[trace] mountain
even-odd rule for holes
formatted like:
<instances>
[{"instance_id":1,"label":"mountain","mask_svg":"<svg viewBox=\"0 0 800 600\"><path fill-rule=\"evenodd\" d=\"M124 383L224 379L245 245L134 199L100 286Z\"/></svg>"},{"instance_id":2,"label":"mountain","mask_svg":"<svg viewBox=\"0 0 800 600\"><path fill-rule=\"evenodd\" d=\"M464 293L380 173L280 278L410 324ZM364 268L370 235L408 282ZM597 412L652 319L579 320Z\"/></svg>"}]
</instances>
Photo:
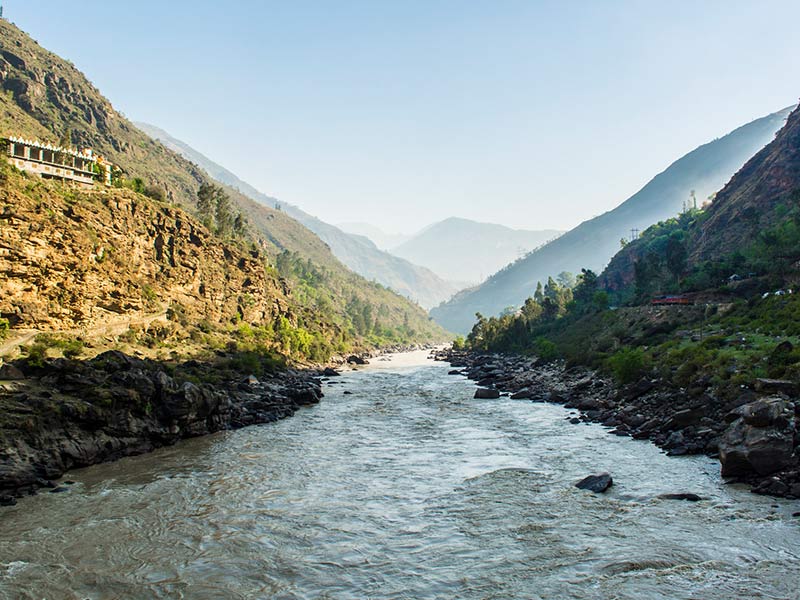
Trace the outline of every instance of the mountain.
<instances>
[{"instance_id":1,"label":"mountain","mask_svg":"<svg viewBox=\"0 0 800 600\"><path fill-rule=\"evenodd\" d=\"M375 226L368 223L358 222L346 222L336 224L338 228L348 233L358 235L369 238L376 246L382 250L391 251L391 249L403 243L413 236L405 234L395 234L387 233Z\"/></svg>"},{"instance_id":2,"label":"mountain","mask_svg":"<svg viewBox=\"0 0 800 600\"><path fill-rule=\"evenodd\" d=\"M349 234L310 215L292 205L282 204L282 209L316 234L331 247L332 251L345 265L369 280L376 281L414 301L424 308L430 308L450 298L464 286L445 280L429 269L381 250L367 237Z\"/></svg>"},{"instance_id":3,"label":"mountain","mask_svg":"<svg viewBox=\"0 0 800 600\"><path fill-rule=\"evenodd\" d=\"M779 131L775 139L752 158L745 165L717 195L707 212L707 217L698 227L693 237L689 265L708 260L714 260L744 248L760 233L781 222L786 214L796 210L800 199L800 109L795 109L789 116L784 127Z\"/></svg>"},{"instance_id":4,"label":"mountain","mask_svg":"<svg viewBox=\"0 0 800 600\"><path fill-rule=\"evenodd\" d=\"M445 281L428 269L416 265L381 250L369 239L360 235L349 234L306 213L297 207L277 200L260 192L234 174L160 128L143 122L136 122L138 128L199 166L215 179L239 191L254 200L270 207L280 206L281 210L304 225L324 241L336 257L352 270L369 280L374 280L427 308L434 306L451 297L459 288L456 284Z\"/></svg>"},{"instance_id":5,"label":"mountain","mask_svg":"<svg viewBox=\"0 0 800 600\"><path fill-rule=\"evenodd\" d=\"M636 242L629 244L614 257L598 282L610 292L623 292L622 297L640 301L665 293L722 291L719 286L732 275L758 274L738 283L734 280L727 291L750 292L794 284L795 276L786 277L797 269L800 215L800 112L795 109L772 142L756 154L739 170L705 210L697 214L689 213L648 228Z\"/></svg>"},{"instance_id":6,"label":"mountain","mask_svg":"<svg viewBox=\"0 0 800 600\"><path fill-rule=\"evenodd\" d=\"M469 282L475 284L525 253L557 237L561 232L553 230L532 231L518 230L495 224L477 222L461 218L452 217L428 226L405 242L391 250L393 254L429 268L440 276L448 280Z\"/></svg>"},{"instance_id":7,"label":"mountain","mask_svg":"<svg viewBox=\"0 0 800 600\"><path fill-rule=\"evenodd\" d=\"M121 168L123 184L135 192L144 191L155 197L163 197L169 207L197 214L196 202L199 186L209 182L207 174L199 167L142 132L117 111L76 67L43 48L11 23L0 19L0 87L6 92L0 95L0 136L14 135L50 143L92 148ZM378 284L368 281L349 270L335 258L325 243L286 213L256 202L230 187L225 187L234 208L246 217L248 235L235 243L244 245L283 277L289 294L304 313L304 320L312 330L314 321L330 323L338 332L329 341L343 352L352 344L364 343L377 344L395 341L440 339L445 333L432 323L421 308ZM154 233L152 244L154 251L169 240ZM142 285L149 286L158 295L159 287L148 277L143 277ZM135 315L139 309L136 305L123 303L126 314ZM9 277L0 276L0 281L7 282ZM157 231L155 225L147 231ZM57 304L49 304L56 311Z\"/></svg>"},{"instance_id":8,"label":"mountain","mask_svg":"<svg viewBox=\"0 0 800 600\"><path fill-rule=\"evenodd\" d=\"M718 191L744 163L769 142L784 123L791 109L787 108L749 123L718 139L699 147L676 161L618 207L604 214L584 222L552 242L498 272L478 287L462 292L449 301L432 310L430 315L450 331L466 332L472 327L476 311L490 316L511 305L519 305L534 292L537 283L564 271L576 273L585 267L599 272L620 248L620 239L629 235L632 229L643 230L655 223L678 214L693 189L698 198L705 198Z\"/></svg>"}]
</instances>

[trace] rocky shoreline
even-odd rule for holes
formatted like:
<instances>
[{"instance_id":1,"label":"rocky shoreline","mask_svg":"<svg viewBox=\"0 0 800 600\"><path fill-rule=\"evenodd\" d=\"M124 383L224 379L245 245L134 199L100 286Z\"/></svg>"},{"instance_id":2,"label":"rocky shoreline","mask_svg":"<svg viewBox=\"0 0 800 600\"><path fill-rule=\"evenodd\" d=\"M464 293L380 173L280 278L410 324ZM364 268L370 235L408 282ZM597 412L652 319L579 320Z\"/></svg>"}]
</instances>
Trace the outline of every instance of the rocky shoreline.
<instances>
[{"instance_id":1,"label":"rocky shoreline","mask_svg":"<svg viewBox=\"0 0 800 600\"><path fill-rule=\"evenodd\" d=\"M610 428L612 434L651 441L672 456L703 454L720 459L724 478L749 484L756 493L788 498L800 498L800 431L800 402L795 402L778 383L764 380L757 391L743 390L737 401L727 402L715 397L707 381L686 389L674 389L661 380L645 378L633 384L620 386L612 380L584 367L567 368L563 361L547 362L530 357L474 353L447 349L431 353L434 359L450 363L454 368L449 374L466 376L477 383L476 398L495 398L505 394L515 399L557 403L579 411L581 417L571 417L572 423L597 422Z\"/></svg>"},{"instance_id":2,"label":"rocky shoreline","mask_svg":"<svg viewBox=\"0 0 800 600\"><path fill-rule=\"evenodd\" d=\"M256 377L244 366L231 367L237 356L218 352L217 361L203 362L192 360L170 364L131 356L115 350L104 352L89 360L49 359L34 367L21 360L0 366L0 506L16 504L16 498L35 493L39 490L66 491L56 481L69 470L149 452L157 448L174 444L182 439L274 421L291 416L301 407L318 403L323 396L322 383L339 375L338 367L355 368L385 354L423 349L431 350L433 345L395 345L339 358L327 366L282 369Z\"/></svg>"},{"instance_id":3,"label":"rocky shoreline","mask_svg":"<svg viewBox=\"0 0 800 600\"><path fill-rule=\"evenodd\" d=\"M203 383L204 372L215 367L195 361L188 361L170 369L157 361L139 359L116 351L107 351L88 361L52 359L33 369L21 364L6 364L0 371L0 504L14 504L16 497L34 493L41 488L62 491L55 481L68 470L148 452L186 438L273 421L290 416L301 407L319 402L323 395L321 388L323 377L338 374L333 369L317 370L288 369L258 378L243 372L226 372L227 377L215 383Z\"/></svg>"}]
</instances>

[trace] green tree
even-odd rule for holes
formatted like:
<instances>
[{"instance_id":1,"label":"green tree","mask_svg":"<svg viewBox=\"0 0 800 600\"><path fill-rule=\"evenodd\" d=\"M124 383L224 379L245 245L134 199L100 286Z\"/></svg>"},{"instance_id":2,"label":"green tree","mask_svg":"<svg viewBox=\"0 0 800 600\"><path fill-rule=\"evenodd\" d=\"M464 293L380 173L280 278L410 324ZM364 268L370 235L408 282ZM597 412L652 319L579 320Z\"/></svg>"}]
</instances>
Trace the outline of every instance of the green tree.
<instances>
[{"instance_id":1,"label":"green tree","mask_svg":"<svg viewBox=\"0 0 800 600\"><path fill-rule=\"evenodd\" d=\"M533 297L536 302L540 303L543 301L544 297L543 288L540 280L539 282L538 280L536 290Z\"/></svg>"},{"instance_id":2,"label":"green tree","mask_svg":"<svg viewBox=\"0 0 800 600\"><path fill-rule=\"evenodd\" d=\"M222 188L217 187L215 195L215 207L216 233L222 237L229 237L233 233L234 227L234 219L232 211L230 199Z\"/></svg>"},{"instance_id":3,"label":"green tree","mask_svg":"<svg viewBox=\"0 0 800 600\"><path fill-rule=\"evenodd\" d=\"M569 288L573 288L576 284L576 278L574 274L566 271L563 271L557 275L557 280L561 287Z\"/></svg>"},{"instance_id":4,"label":"green tree","mask_svg":"<svg viewBox=\"0 0 800 600\"><path fill-rule=\"evenodd\" d=\"M233 234L239 237L243 237L246 233L247 229L247 221L243 216L241 212L238 212L233 222Z\"/></svg>"},{"instance_id":5,"label":"green tree","mask_svg":"<svg viewBox=\"0 0 800 600\"><path fill-rule=\"evenodd\" d=\"M673 276L677 279L685 272L688 254L684 245L678 237L673 235L667 240L666 253L666 266Z\"/></svg>"},{"instance_id":6,"label":"green tree","mask_svg":"<svg viewBox=\"0 0 800 600\"><path fill-rule=\"evenodd\" d=\"M216 187L212 184L203 182L198 190L196 203L198 214L202 223L209 229L213 230L214 224L216 201Z\"/></svg>"}]
</instances>

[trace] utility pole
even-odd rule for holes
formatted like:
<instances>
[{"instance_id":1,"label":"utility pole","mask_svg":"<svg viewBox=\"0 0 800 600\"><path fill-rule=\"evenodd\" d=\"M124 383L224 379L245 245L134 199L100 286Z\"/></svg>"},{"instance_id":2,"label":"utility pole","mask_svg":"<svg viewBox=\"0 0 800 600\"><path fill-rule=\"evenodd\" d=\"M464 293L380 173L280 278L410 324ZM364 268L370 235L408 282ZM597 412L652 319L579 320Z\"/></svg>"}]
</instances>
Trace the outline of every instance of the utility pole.
<instances>
[{"instance_id":1,"label":"utility pole","mask_svg":"<svg viewBox=\"0 0 800 600\"><path fill-rule=\"evenodd\" d=\"M3 9L2 2L0 2L0 19L3 19Z\"/></svg>"}]
</instances>

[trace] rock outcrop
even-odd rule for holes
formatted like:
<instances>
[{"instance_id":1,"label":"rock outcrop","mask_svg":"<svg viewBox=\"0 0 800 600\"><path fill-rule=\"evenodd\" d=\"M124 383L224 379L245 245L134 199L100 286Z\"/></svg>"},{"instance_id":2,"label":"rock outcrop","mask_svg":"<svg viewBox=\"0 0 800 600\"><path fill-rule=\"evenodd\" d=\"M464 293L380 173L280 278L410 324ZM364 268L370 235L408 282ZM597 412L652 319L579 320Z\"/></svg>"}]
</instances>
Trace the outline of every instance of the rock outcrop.
<instances>
[{"instance_id":1,"label":"rock outcrop","mask_svg":"<svg viewBox=\"0 0 800 600\"><path fill-rule=\"evenodd\" d=\"M91 328L119 318L132 319L139 315L171 310L175 321L230 322L233 318L251 323L270 322L290 312L289 292L286 284L267 270L266 258L257 250L246 251L223 242L179 208L156 202L128 190L75 191L68 197L36 182L33 193L24 193L17 185L0 188L0 273L4 280L0 297L0 317L7 318L13 328L52 330Z\"/></svg>"},{"instance_id":2,"label":"rock outcrop","mask_svg":"<svg viewBox=\"0 0 800 600\"><path fill-rule=\"evenodd\" d=\"M787 468L796 462L795 450L797 439L795 404L781 397L773 397L761 399L741 406L732 411L728 417L731 422L721 439L719 446L723 477L744 478L769 475Z\"/></svg>"}]
</instances>

